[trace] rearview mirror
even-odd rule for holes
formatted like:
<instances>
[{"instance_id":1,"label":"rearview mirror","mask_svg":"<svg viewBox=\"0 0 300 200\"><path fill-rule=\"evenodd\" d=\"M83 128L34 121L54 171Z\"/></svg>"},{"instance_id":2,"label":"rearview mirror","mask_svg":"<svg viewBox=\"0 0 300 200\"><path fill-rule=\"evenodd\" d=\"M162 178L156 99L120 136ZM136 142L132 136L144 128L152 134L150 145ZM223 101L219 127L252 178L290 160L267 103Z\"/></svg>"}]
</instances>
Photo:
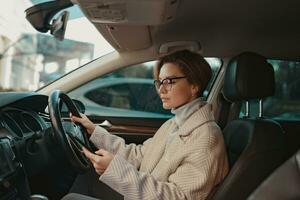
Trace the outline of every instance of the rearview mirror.
<instances>
[{"instance_id":1,"label":"rearview mirror","mask_svg":"<svg viewBox=\"0 0 300 200\"><path fill-rule=\"evenodd\" d=\"M50 29L50 33L56 38L60 40L63 40L64 38L66 27L69 15L69 12L67 11L63 11L57 18L52 20L52 23Z\"/></svg>"},{"instance_id":2,"label":"rearview mirror","mask_svg":"<svg viewBox=\"0 0 300 200\"><path fill-rule=\"evenodd\" d=\"M66 26L66 22L69 14L65 11L55 19L52 18L59 12L66 8L73 6L73 3L69 0L60 0L58 1L51 1L38 4L26 9L26 18L37 31L45 33L50 30L51 34L60 39L63 38Z\"/></svg>"}]
</instances>

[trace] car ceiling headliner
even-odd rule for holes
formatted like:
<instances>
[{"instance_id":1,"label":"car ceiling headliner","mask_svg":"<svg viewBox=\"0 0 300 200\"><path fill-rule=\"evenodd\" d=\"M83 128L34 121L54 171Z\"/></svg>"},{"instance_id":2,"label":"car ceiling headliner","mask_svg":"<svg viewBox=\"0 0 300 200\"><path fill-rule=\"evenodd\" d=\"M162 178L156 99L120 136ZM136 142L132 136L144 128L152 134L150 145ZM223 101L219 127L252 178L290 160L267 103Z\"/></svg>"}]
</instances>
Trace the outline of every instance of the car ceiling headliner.
<instances>
[{"instance_id":1,"label":"car ceiling headliner","mask_svg":"<svg viewBox=\"0 0 300 200\"><path fill-rule=\"evenodd\" d=\"M138 50L154 47L158 49L160 45L167 42L184 40L189 41L193 40L199 42L201 46L203 55L210 56L231 57L243 51L254 51L270 58L293 59L300 59L300 19L299 14L300 0L294 0L283 1L275 0L225 0L221 1L215 0L181 0L177 12L176 18L171 23L155 26L145 26L149 32L140 31L135 34L135 48L131 50L127 32L125 32L115 37L107 32L105 25L94 24L103 35L113 46L118 48L117 43L124 43L122 47L117 50L122 51ZM144 40L137 39L149 37L150 44L145 46ZM119 27L133 28L133 26L120 25Z\"/></svg>"}]
</instances>

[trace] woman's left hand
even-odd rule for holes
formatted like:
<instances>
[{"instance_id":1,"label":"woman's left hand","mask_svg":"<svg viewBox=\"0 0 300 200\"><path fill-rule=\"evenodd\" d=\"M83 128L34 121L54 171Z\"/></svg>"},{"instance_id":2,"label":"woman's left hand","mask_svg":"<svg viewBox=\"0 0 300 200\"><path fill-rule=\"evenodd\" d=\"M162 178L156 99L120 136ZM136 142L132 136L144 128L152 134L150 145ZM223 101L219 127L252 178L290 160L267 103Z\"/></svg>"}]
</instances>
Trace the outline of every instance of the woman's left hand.
<instances>
[{"instance_id":1,"label":"woman's left hand","mask_svg":"<svg viewBox=\"0 0 300 200\"><path fill-rule=\"evenodd\" d=\"M96 172L100 175L105 172L105 171L109 165L111 161L114 157L114 155L109 152L102 149L100 149L94 153L90 152L90 151L83 147L83 151L86 156L92 163L94 167Z\"/></svg>"}]
</instances>

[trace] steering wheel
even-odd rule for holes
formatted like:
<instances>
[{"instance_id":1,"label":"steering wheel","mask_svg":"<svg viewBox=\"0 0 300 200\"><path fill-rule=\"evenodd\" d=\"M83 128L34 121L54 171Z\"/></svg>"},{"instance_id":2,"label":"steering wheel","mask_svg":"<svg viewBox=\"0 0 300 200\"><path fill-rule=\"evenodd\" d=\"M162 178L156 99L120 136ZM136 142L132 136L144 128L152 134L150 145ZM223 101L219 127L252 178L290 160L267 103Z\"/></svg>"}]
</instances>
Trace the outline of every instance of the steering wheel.
<instances>
[{"instance_id":1,"label":"steering wheel","mask_svg":"<svg viewBox=\"0 0 300 200\"><path fill-rule=\"evenodd\" d=\"M52 127L53 129L53 133L57 142L62 148L65 154L67 159L73 168L78 172L82 172L87 171L90 167L90 163L81 150L80 144L89 148L91 147L88 141L86 130L83 126L74 123L66 120L62 120L61 113L61 109L62 103L64 103L72 115L79 117L81 116L76 106L73 102L69 96L59 90L55 90L49 95L48 105Z\"/></svg>"}]
</instances>

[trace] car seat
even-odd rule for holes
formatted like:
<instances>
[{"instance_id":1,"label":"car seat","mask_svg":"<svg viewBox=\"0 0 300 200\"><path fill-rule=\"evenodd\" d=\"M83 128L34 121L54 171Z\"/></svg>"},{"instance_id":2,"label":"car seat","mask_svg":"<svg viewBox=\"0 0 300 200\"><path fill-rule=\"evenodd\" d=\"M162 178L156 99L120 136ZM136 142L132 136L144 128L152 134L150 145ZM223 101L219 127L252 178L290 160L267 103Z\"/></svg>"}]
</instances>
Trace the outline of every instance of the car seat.
<instances>
[{"instance_id":1,"label":"car seat","mask_svg":"<svg viewBox=\"0 0 300 200\"><path fill-rule=\"evenodd\" d=\"M262 99L269 96L273 95L275 89L274 76L274 71L272 67L263 56L250 52L245 52L231 59L226 70L224 84L223 93L226 99L232 102L246 101L246 114L243 118L234 120L228 123L223 131L225 143L227 148L229 163L231 170L222 183L218 185L208 199L221 200L233 200L246 199L257 186L277 167L285 160L286 148L285 136L281 127L277 122L263 117ZM249 117L249 100L257 100L259 103L259 116L253 118Z\"/></svg>"}]
</instances>

